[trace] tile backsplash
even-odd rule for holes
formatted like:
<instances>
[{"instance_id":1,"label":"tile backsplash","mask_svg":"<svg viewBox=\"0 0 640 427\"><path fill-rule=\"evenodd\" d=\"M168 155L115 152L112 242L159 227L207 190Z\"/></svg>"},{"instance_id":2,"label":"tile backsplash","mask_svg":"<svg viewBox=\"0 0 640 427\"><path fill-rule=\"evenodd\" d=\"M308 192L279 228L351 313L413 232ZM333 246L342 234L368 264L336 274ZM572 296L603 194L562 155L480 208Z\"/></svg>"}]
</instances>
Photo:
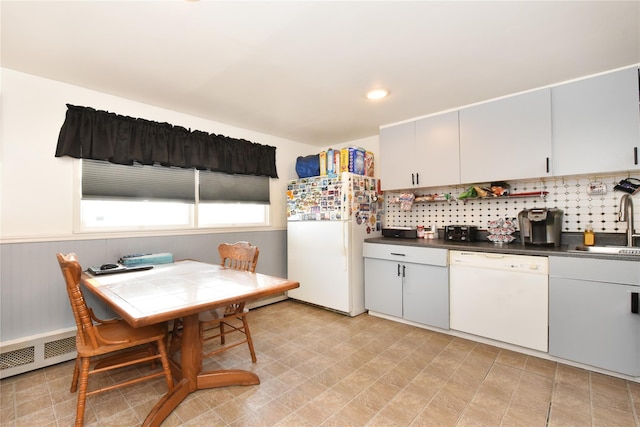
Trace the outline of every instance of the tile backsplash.
<instances>
[{"instance_id":1,"label":"tile backsplash","mask_svg":"<svg viewBox=\"0 0 640 427\"><path fill-rule=\"evenodd\" d=\"M546 178L541 180L509 181L511 193L533 192L540 191L549 193L544 197L515 197L457 200L457 196L466 190L470 185L424 188L411 191L416 195L450 193L454 201L414 202L409 210L403 210L399 203L392 201L403 192L385 192L385 205L386 211L384 227L415 227L419 225L430 226L435 224L439 228L454 224L474 225L486 230L488 221L503 218L516 218L521 210L534 208L558 208L564 210L562 232L582 232L587 224L592 224L595 232L622 233L626 231L626 222L618 222L619 201L624 192L614 191L613 187L621 180L634 175L624 174ZM606 186L606 194L587 194L590 183L600 182ZM634 224L640 224L640 194L633 196L634 206Z\"/></svg>"}]
</instances>

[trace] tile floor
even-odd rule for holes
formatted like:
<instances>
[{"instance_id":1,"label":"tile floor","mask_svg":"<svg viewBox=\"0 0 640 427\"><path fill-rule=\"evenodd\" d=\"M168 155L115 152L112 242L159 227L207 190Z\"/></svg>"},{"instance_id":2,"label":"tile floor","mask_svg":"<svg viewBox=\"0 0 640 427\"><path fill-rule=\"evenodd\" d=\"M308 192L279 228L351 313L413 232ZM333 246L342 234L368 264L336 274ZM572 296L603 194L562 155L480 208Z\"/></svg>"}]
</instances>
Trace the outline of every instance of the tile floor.
<instances>
[{"instance_id":1,"label":"tile floor","mask_svg":"<svg viewBox=\"0 0 640 427\"><path fill-rule=\"evenodd\" d=\"M259 386L202 390L192 394L164 421L163 426L525 426L640 426L640 383L631 382L366 315L351 318L289 300L251 311L249 317L259 362L252 364L246 345L207 361L207 368L239 368L254 370L262 380ZM0 426L72 426L74 421L76 396L68 391L74 362L68 362L0 381L1 411ZM85 426L138 426L166 389L161 378L152 383L141 384L88 398Z\"/></svg>"}]
</instances>

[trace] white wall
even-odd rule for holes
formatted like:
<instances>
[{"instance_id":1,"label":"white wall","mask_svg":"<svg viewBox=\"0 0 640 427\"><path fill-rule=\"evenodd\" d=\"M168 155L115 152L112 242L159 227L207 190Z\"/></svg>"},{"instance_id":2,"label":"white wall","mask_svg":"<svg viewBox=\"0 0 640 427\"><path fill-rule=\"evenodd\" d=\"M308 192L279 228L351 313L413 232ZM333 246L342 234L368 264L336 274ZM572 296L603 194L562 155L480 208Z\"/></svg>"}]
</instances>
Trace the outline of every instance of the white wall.
<instances>
[{"instance_id":1,"label":"white wall","mask_svg":"<svg viewBox=\"0 0 640 427\"><path fill-rule=\"evenodd\" d=\"M286 229L286 204L285 197L286 181L297 178L295 171L295 160L297 156L317 153L320 148L156 107L113 96L76 86L34 76L3 68L0 75L2 92L0 164L0 242L28 241L58 239L84 238L73 234L73 215L74 191L79 191L73 180L75 158L54 158L59 131L65 119L66 104L72 104L160 122L166 122L184 127L248 140L253 142L277 147L276 158L279 179L271 179L271 197L272 229Z\"/></svg>"}]
</instances>

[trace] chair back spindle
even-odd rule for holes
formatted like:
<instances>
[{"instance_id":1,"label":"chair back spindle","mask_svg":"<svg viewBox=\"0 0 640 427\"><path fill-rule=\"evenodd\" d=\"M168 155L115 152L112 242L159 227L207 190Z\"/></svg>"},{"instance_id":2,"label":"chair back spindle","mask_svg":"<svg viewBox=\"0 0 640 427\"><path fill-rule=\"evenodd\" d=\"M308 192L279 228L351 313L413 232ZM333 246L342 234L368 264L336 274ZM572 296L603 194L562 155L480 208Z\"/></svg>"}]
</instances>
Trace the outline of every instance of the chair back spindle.
<instances>
[{"instance_id":1,"label":"chair back spindle","mask_svg":"<svg viewBox=\"0 0 640 427\"><path fill-rule=\"evenodd\" d=\"M259 250L257 246L253 246L249 242L241 241L233 244L223 243L218 246L218 250L221 262L221 266L232 269L253 272L255 272L259 254Z\"/></svg>"},{"instance_id":2,"label":"chair back spindle","mask_svg":"<svg viewBox=\"0 0 640 427\"><path fill-rule=\"evenodd\" d=\"M80 340L82 345L87 345L96 348L99 346L98 339L96 335L90 309L88 307L80 286L80 281L82 270L75 253L71 253L66 256L57 253L57 257L65 279L67 291L78 332L77 336Z\"/></svg>"}]
</instances>

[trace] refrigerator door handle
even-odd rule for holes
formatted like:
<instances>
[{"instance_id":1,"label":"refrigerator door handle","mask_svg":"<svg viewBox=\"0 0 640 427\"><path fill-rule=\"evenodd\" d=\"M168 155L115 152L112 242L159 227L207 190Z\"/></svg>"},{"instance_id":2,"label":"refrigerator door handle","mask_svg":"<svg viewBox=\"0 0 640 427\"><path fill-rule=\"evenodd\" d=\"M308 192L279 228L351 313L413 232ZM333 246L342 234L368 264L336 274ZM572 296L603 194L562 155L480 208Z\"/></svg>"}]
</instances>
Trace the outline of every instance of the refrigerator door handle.
<instances>
[{"instance_id":1,"label":"refrigerator door handle","mask_svg":"<svg viewBox=\"0 0 640 427\"><path fill-rule=\"evenodd\" d=\"M349 230L348 226L351 225L346 221L341 221L342 225L342 247L343 267L344 271L348 271L348 257L349 255L348 250Z\"/></svg>"}]
</instances>

